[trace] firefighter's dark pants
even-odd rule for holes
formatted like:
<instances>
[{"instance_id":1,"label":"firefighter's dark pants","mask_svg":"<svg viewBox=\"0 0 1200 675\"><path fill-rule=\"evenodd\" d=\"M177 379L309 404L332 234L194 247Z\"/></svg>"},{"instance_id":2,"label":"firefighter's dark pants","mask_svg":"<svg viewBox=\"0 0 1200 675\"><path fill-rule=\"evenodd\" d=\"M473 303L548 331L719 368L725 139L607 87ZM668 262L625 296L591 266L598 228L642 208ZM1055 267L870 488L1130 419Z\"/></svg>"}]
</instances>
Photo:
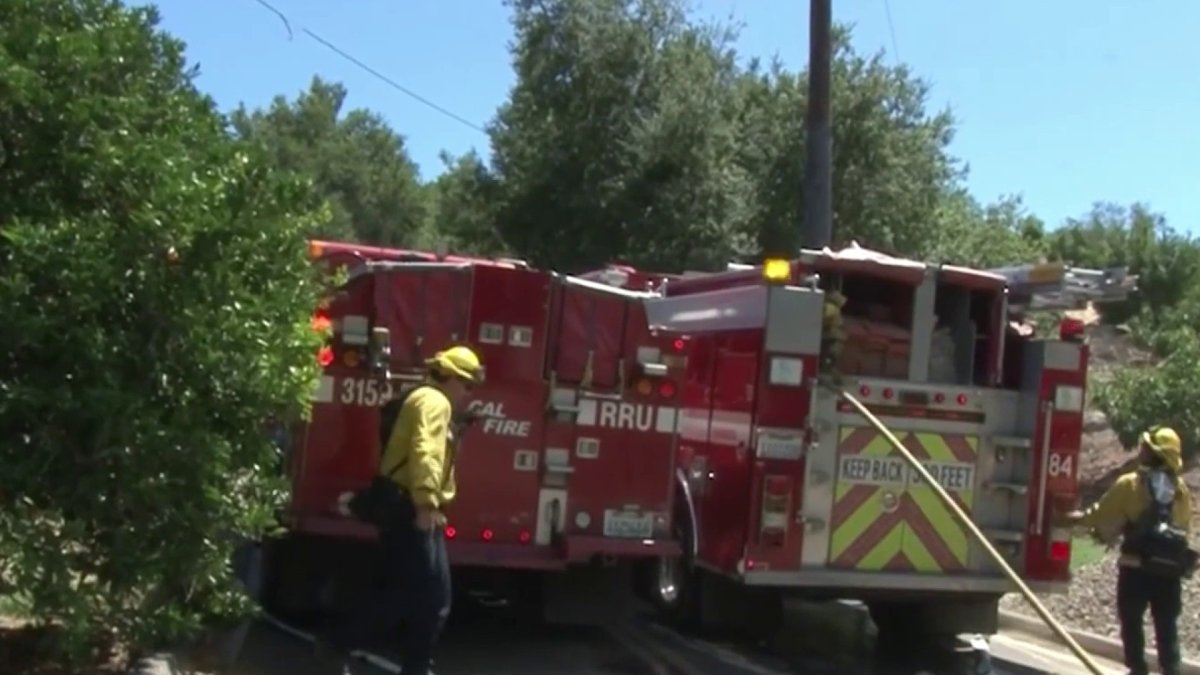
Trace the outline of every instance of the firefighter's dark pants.
<instances>
[{"instance_id":1,"label":"firefighter's dark pants","mask_svg":"<svg viewBox=\"0 0 1200 675\"><path fill-rule=\"evenodd\" d=\"M436 528L430 532L424 532L413 526L411 516L400 519L399 523L382 530L380 534L381 569L383 586L379 594L329 637L333 645L343 650L364 646L368 636L377 636L383 631L394 633L402 619L405 626L402 650L403 675L428 675L433 650L450 612L451 596L451 582L443 528Z\"/></svg>"},{"instance_id":2,"label":"firefighter's dark pants","mask_svg":"<svg viewBox=\"0 0 1200 675\"><path fill-rule=\"evenodd\" d=\"M451 580L443 528L437 527L428 533L411 526L394 533L386 545L395 548L394 554L399 563L398 568L404 580L407 627L404 643L403 662L403 675L428 675L433 650L449 615L451 602Z\"/></svg>"},{"instance_id":3,"label":"firefighter's dark pants","mask_svg":"<svg viewBox=\"0 0 1200 675\"><path fill-rule=\"evenodd\" d=\"M1144 675L1149 673L1145 658L1145 640L1143 626L1145 612L1148 607L1152 614L1158 659L1163 675L1179 675L1181 659L1177 622L1182 610L1182 583L1180 579L1150 575L1138 569L1121 566L1119 570L1117 586L1117 606L1126 665L1132 675Z\"/></svg>"}]
</instances>

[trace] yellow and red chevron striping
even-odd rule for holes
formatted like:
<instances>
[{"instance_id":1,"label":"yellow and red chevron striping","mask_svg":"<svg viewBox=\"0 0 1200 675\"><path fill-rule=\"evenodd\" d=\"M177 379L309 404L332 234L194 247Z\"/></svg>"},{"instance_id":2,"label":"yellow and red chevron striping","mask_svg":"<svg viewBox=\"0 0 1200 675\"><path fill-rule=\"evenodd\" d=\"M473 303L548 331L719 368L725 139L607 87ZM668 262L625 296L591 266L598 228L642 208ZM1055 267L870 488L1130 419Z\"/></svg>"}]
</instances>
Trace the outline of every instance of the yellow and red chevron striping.
<instances>
[{"instance_id":1,"label":"yellow and red chevron striping","mask_svg":"<svg viewBox=\"0 0 1200 675\"><path fill-rule=\"evenodd\" d=\"M840 474L840 463L831 518L830 566L847 569L954 573L967 569L969 547L966 533L929 487L915 475L906 471L898 483L880 483L877 475L871 475L875 482L858 482ZM977 460L977 438L973 436L924 432L906 432L900 440L920 461L960 471L967 466L973 479L948 491L959 505L969 512L973 499L974 466ZM856 456L892 462L900 459L886 439L870 428L845 426L840 430L839 457ZM880 475L895 475L885 471Z\"/></svg>"}]
</instances>

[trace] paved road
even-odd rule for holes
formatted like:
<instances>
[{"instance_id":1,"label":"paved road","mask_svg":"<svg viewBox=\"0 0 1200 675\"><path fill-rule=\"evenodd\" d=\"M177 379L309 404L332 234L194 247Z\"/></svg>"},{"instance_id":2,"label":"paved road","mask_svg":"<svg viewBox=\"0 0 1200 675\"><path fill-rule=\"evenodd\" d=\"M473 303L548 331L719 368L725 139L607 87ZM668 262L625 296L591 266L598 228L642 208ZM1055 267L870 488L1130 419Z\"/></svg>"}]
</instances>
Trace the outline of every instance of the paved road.
<instances>
[{"instance_id":1,"label":"paved road","mask_svg":"<svg viewBox=\"0 0 1200 675\"><path fill-rule=\"evenodd\" d=\"M795 675L799 673L818 675L914 675L915 669L874 665L864 636L854 634L853 623L844 621L849 614L840 609L816 624L790 625L787 637L772 644L740 644L712 642L680 634L645 616L622 628L547 627L520 623L502 612L460 612L441 645L436 671L441 675ZM307 641L265 621L253 626L233 675L326 675L338 671L317 663ZM1074 675L1085 672L1062 647L1015 635L999 635L992 640L993 672L997 675ZM390 670L364 663L355 672L364 675L382 675ZM1121 673L1116 664L1104 663L1106 672ZM832 634L839 629L845 634L840 639Z\"/></svg>"}]
</instances>

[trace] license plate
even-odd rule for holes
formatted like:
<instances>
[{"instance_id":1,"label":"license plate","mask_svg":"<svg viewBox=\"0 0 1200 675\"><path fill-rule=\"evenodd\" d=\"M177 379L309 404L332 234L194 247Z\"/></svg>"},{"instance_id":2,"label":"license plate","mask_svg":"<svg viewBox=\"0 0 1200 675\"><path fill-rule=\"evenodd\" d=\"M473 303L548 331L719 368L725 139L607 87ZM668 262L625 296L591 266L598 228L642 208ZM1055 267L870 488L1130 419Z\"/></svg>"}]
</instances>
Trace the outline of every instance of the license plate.
<instances>
[{"instance_id":1,"label":"license plate","mask_svg":"<svg viewBox=\"0 0 1200 675\"><path fill-rule=\"evenodd\" d=\"M800 439L789 438L785 439L762 437L759 441L759 457L767 459L799 459L803 454L803 444Z\"/></svg>"},{"instance_id":2,"label":"license plate","mask_svg":"<svg viewBox=\"0 0 1200 675\"><path fill-rule=\"evenodd\" d=\"M649 539L653 536L653 514L646 515L610 510L605 512L603 531L605 536L611 537Z\"/></svg>"}]
</instances>

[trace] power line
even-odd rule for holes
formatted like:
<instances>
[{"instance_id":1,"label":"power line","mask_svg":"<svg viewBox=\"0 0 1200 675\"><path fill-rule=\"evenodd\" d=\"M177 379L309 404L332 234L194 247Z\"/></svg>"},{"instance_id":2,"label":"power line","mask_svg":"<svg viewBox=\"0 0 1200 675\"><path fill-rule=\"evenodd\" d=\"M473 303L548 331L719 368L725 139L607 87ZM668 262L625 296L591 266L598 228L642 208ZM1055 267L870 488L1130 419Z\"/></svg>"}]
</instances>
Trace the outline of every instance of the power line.
<instances>
[{"instance_id":1,"label":"power line","mask_svg":"<svg viewBox=\"0 0 1200 675\"><path fill-rule=\"evenodd\" d=\"M901 61L894 23L892 17L889 0L883 0L884 7L890 34L894 54L897 62Z\"/></svg>"},{"instance_id":2,"label":"power line","mask_svg":"<svg viewBox=\"0 0 1200 675\"><path fill-rule=\"evenodd\" d=\"M474 130L486 135L488 131L479 125L416 93L375 69L326 39L312 31L301 26L300 30L325 47L400 92L436 111ZM293 36L291 22L284 13L265 0L254 0L259 4L278 16L284 24L289 34L289 41Z\"/></svg>"}]
</instances>

